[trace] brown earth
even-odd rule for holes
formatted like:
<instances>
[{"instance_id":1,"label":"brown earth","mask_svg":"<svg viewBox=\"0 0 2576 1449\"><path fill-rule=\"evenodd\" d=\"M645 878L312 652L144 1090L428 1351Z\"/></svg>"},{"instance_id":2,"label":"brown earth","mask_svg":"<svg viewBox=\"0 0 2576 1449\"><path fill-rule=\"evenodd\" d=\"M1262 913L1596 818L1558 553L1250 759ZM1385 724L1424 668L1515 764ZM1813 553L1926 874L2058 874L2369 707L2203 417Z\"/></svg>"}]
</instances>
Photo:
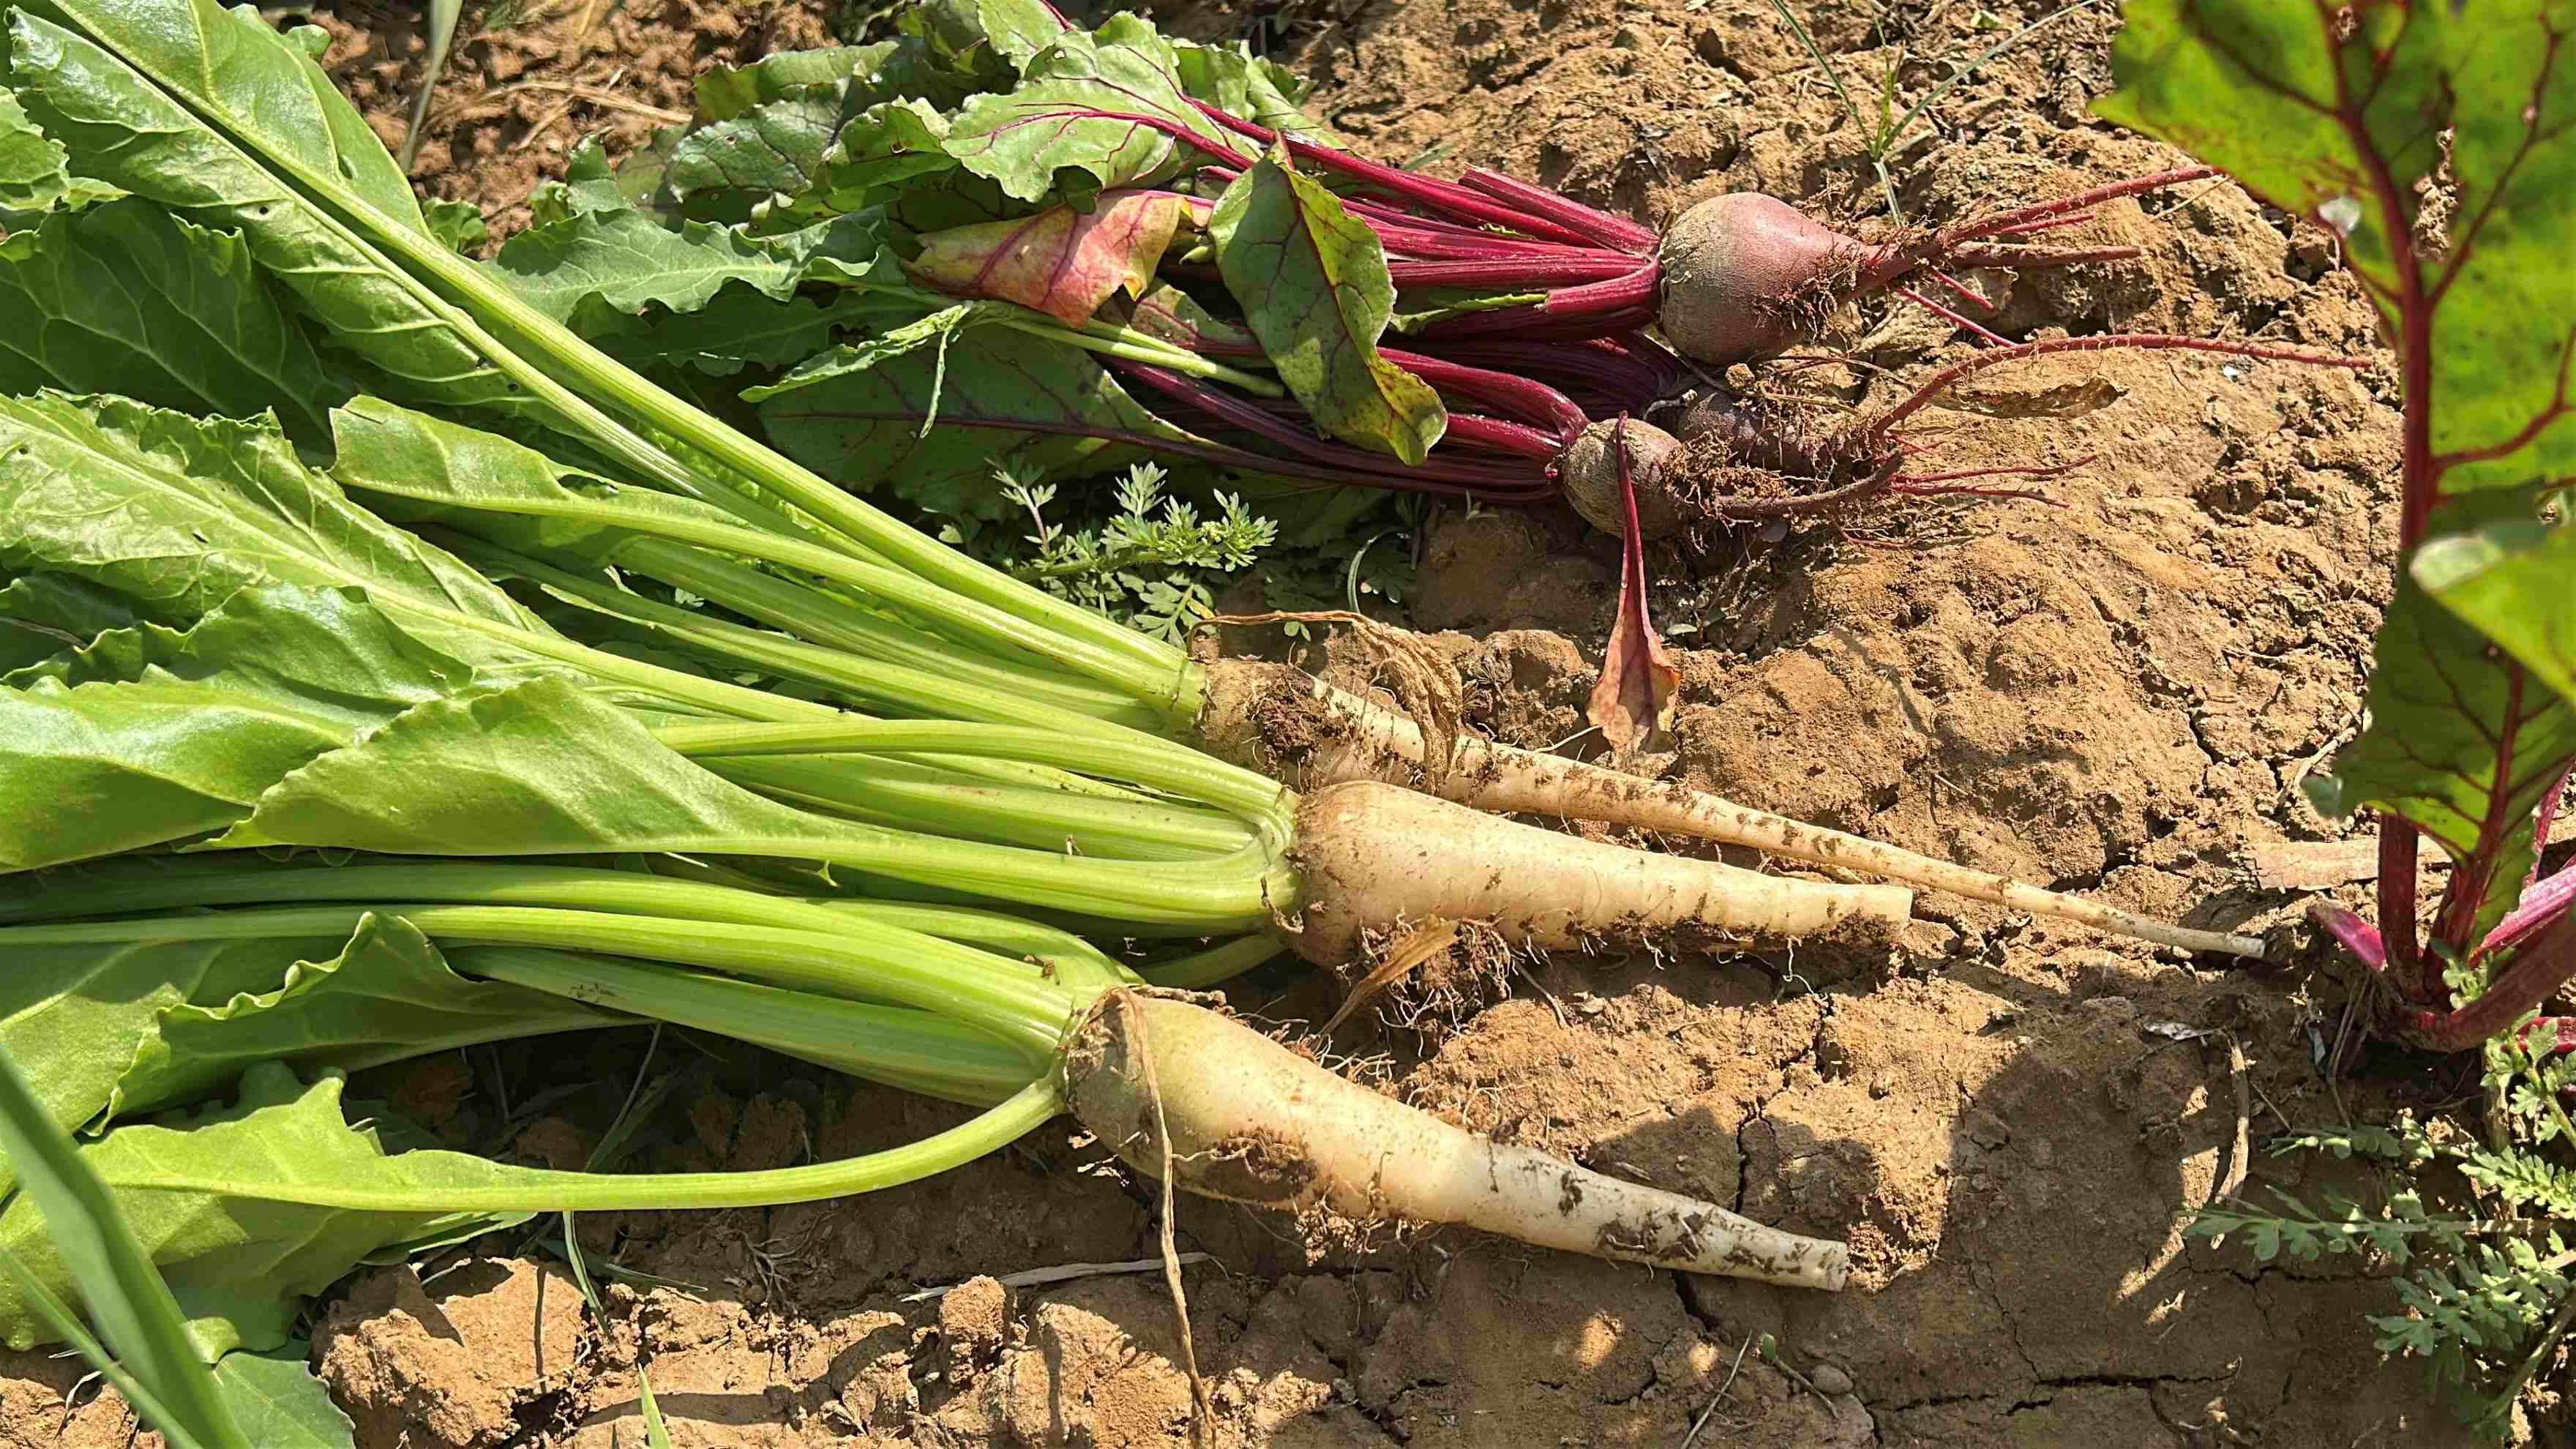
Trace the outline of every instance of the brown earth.
<instances>
[{"instance_id":1,"label":"brown earth","mask_svg":"<svg viewBox=\"0 0 2576 1449\"><path fill-rule=\"evenodd\" d=\"M2322 951L2304 943L2289 969L2186 962L1985 906L1930 896L1896 965L1770 956L1558 959L1430 1045L1355 1021L1334 1046L1384 1066L1403 1095L1468 1123L1855 1246L1851 1291L1823 1296L1538 1253L1459 1233L1309 1250L1286 1223L1213 1202L1180 1209L1193 1333L1223 1445L2324 1446L2464 1443L2415 1364L2376 1355L2361 1315L2394 1307L2385 1282L2184 1241L2180 1221L2245 1173L2313 1195L2370 1185L2321 1161L2245 1159L2272 1131L2457 1097L2471 1069L2362 1045ZM2035 504L1915 507L1661 564L1654 605L1686 676L1674 748L1632 765L1793 815L2205 926L2290 931L2298 900L2246 884L2246 847L2336 837L2296 785L2357 723L2360 673L2385 594L2397 456L2391 378L2196 357L2117 355L2048 360L1995 385L2031 398L2101 379L2118 400L2072 420L1946 416L1945 466L2092 461ZM1183 1445L1190 1405L1169 1301L1153 1273L1004 1289L986 1276L1151 1255L1153 1199L1061 1128L952 1175L858 1201L722 1214L592 1214L582 1228L594 1258L687 1287L611 1282L605 1323L574 1316L560 1271L508 1256L361 1276L319 1317L315 1360L374 1448L641 1443L640 1364L679 1445ZM1765 0L1345 0L1246 12L1202 4L1161 18L1200 36L1250 35L1324 81L1316 109L1382 157L1435 145L1652 220L1723 189L1756 188L1855 219L1881 205L1858 128ZM530 81L598 83L635 104L683 109L697 68L817 34L804 11L603 4L581 44L577 11L463 45L420 164L426 190L476 200L501 226L585 127L632 145L651 118ZM2160 329L2368 352L2372 320L2318 235L2217 182L2110 209L2082 235L2146 247L2144 261L2012 280L1996 326L2012 336ZM1566 516L1452 513L1429 529L1411 617L1457 660L1477 727L1544 748L1578 737L1616 582L1616 557ZM1892 166L1908 215L1941 220L2182 163L2177 154L2089 121L2113 20L2075 12L1953 90ZM955 1110L758 1061L722 1064L645 1167L771 1166L892 1146L955 1121ZM1886 11L1907 51L1876 42L1867 5L1827 0L1805 18L1856 91L1920 96L2045 3ZM59 1364L17 1358L0 1381L0 1443L122 1443L132 1422ZM1856 321L1853 352L1896 376L1827 373L1840 402L1874 407L1961 346L1951 328L1883 309ZM398 137L413 45L345 5L331 16L340 74ZM513 1141L452 1059L386 1081L457 1140ZM1282 1023L1321 1019L1326 991L1277 968L1231 994ZM514 1136L529 1160L579 1161L588 1129L545 1116ZM581 1067L622 1082L633 1043ZM945 1300L899 1295L975 1279Z\"/></svg>"}]
</instances>

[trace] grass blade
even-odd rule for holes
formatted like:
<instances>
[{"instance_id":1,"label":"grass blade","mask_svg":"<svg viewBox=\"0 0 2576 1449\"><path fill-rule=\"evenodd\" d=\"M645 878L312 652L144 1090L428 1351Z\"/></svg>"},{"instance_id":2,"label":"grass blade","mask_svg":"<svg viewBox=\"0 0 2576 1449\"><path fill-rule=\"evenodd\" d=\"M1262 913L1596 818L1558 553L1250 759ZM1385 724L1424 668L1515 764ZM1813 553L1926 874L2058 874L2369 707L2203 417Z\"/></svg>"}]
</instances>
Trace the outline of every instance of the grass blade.
<instances>
[{"instance_id":1,"label":"grass blade","mask_svg":"<svg viewBox=\"0 0 2576 1449\"><path fill-rule=\"evenodd\" d=\"M402 168L407 174L414 163L425 132L425 127L435 90L440 79L461 17L462 0L427 0L424 18L428 52L419 88L412 101L399 159Z\"/></svg>"},{"instance_id":2,"label":"grass blade","mask_svg":"<svg viewBox=\"0 0 2576 1449\"><path fill-rule=\"evenodd\" d=\"M173 1296L124 1219L107 1188L42 1109L12 1060L0 1051L0 1146L17 1170L21 1190L41 1210L61 1256L85 1288L90 1313L119 1354L139 1396L131 1400L172 1440L212 1449L251 1449L200 1355ZM68 1309L48 1293L30 1295L49 1317L69 1318ZM115 1376L95 1343L74 1339L95 1365ZM14 1257L5 1265L14 1277L23 1273Z\"/></svg>"}]
</instances>

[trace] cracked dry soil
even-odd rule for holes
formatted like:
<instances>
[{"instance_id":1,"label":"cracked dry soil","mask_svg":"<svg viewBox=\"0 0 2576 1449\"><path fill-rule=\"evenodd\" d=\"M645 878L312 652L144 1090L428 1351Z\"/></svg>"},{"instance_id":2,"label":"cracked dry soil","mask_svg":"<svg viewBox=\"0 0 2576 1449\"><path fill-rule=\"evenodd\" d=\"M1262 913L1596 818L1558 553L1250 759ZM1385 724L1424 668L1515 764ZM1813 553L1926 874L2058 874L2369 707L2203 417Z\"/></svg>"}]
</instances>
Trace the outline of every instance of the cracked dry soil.
<instances>
[{"instance_id":1,"label":"cracked dry soil","mask_svg":"<svg viewBox=\"0 0 2576 1449\"><path fill-rule=\"evenodd\" d=\"M1389 1089L1465 1122L1855 1247L1852 1289L1829 1297L1545 1254L1463 1234L1308 1247L1285 1221L1187 1199L1180 1220L1195 1338L1225 1447L1654 1445L1815 1446L2430 1446L2463 1442L2413 1366L2374 1354L2360 1315L2389 1308L2388 1287L2349 1265L2280 1268L2182 1238L2179 1222L2229 1175L2240 1140L2338 1115L2318 1064L2345 995L2313 945L2286 969L2195 962L1930 895L1893 961L1776 953L1550 960L1433 1037L1354 1019L1333 1049L1382 1060ZM2105 380L2119 400L2069 420L1949 415L1952 466L2096 459L2050 491L2059 503L1888 513L1863 528L1659 561L1655 606L1686 674L1675 749L1634 763L1750 803L2209 926L2285 928L2299 902L2246 888L2238 853L2252 842L2336 838L2295 785L2354 721L2361 664L2384 597L2397 461L2392 379L2159 355L2041 362L2003 382L2032 396ZM756 1212L590 1215L580 1230L594 1256L661 1279L612 1282L606 1322L586 1322L561 1271L511 1234L434 1264L366 1273L317 1310L313 1356L370 1449L639 1444L639 1361L681 1446L1184 1445L1188 1405L1167 1298L1152 1274L902 1301L917 1286L1153 1252L1153 1199L1058 1126L997 1159L867 1200ZM1854 218L1878 205L1854 126L1765 0L1327 0L1278 8L1196 4L1158 17L1199 37L1252 36L1322 80L1318 110L1381 156L1496 166L1653 219L1721 189L1756 188ZM2368 351L2371 318L2316 236L2222 183L2109 208L2086 234L2148 249L2144 261L2011 280L1995 327L2013 336L2158 329ZM464 45L422 168L428 190L475 199L506 228L540 169L585 129L634 145L649 119L525 81L574 81L673 107L696 66L819 32L815 11L604 4L596 36L569 44L570 11ZM1430 529L1408 614L1460 667L1476 726L1517 745L1576 737L1615 594L1616 556L1566 514L1448 514ZM2177 154L2089 121L2114 18L2075 12L1952 91L1898 169L1908 213L1940 219L2178 164ZM887 1147L950 1124L952 1110L748 1055L708 1064L639 1168L761 1167ZM550 1082L625 1083L641 1040L619 1034L547 1048L544 1063L434 1060L362 1084L457 1143L570 1166L586 1153L617 1092L526 1103ZM133 1422L61 1360L0 1357L0 1443L125 1444ZM347 1L323 12L341 74L394 136L418 49L402 24ZM1917 314L1872 312L1858 320L1841 397L1878 406L1964 344ZM2358 1117L2457 1095L2459 1067L2347 1049L2341 1094ZM1916 97L1990 42L1968 6L1886 12L1912 46L1897 84ZM1899 58L1859 3L1825 0L1804 13L1836 64L1869 85ZM1241 982L1232 999L1281 1021L1322 1021L1332 990L1283 966ZM2252 1178L2312 1194L2363 1185L2319 1163L2257 1159ZM2172 1040L2167 1023L2233 1034L2251 1064L2241 1093L2222 1036ZM1301 661L1366 685L1365 662L1328 653ZM2015 27L2051 8L2036 0L1992 12ZM1788 1372L1745 1351L1770 1334Z\"/></svg>"}]
</instances>

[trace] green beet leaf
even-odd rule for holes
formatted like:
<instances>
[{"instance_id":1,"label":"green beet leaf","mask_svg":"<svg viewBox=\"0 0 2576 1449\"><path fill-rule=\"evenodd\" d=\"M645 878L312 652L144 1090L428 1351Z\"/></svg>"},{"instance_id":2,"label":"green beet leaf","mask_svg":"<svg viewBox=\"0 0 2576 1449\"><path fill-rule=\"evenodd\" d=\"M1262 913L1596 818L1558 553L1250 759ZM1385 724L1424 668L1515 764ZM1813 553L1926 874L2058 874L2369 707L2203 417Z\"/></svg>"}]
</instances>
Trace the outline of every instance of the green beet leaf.
<instances>
[{"instance_id":1,"label":"green beet leaf","mask_svg":"<svg viewBox=\"0 0 2576 1449\"><path fill-rule=\"evenodd\" d=\"M1093 32L1067 31L1028 63L1018 88L972 101L952 122L946 149L968 169L997 181L1008 194L1024 201L1083 200L1082 195L1058 194L1059 172L1089 178L1084 192L1145 184L1169 172L1180 144L1168 133L1135 117L1197 133L1206 124L1180 87L1174 50L1143 19L1120 13Z\"/></svg>"},{"instance_id":2,"label":"green beet leaf","mask_svg":"<svg viewBox=\"0 0 2576 1449\"><path fill-rule=\"evenodd\" d=\"M890 40L866 46L841 46L773 54L741 67L719 67L699 76L693 84L701 122L726 122L759 106L819 90L844 91L859 74L874 72L897 46Z\"/></svg>"},{"instance_id":3,"label":"green beet leaf","mask_svg":"<svg viewBox=\"0 0 2576 1449\"><path fill-rule=\"evenodd\" d=\"M2438 842L2456 866L2443 910L2459 922L2441 937L2473 944L2513 906L2534 859L2532 814L2576 755L2576 708L2536 681L2514 660L2491 652L2479 632L2439 606L2411 581L2402 581L2376 641L2377 657L2367 696L2370 726L2337 756L2330 773L2309 778L2307 791L2321 812L2338 817L2370 805L2404 816Z\"/></svg>"},{"instance_id":4,"label":"green beet leaf","mask_svg":"<svg viewBox=\"0 0 2576 1449\"><path fill-rule=\"evenodd\" d=\"M825 350L841 332L872 332L918 315L918 306L857 292L843 292L822 303L802 296L777 301L746 288L727 288L694 312L634 318L590 340L639 371L667 373L682 368L717 377L734 376L749 367L766 371L787 368Z\"/></svg>"},{"instance_id":5,"label":"green beet leaf","mask_svg":"<svg viewBox=\"0 0 2576 1449\"><path fill-rule=\"evenodd\" d=\"M1380 356L1377 347L1392 309L1395 293L1380 240L1321 186L1296 172L1282 149L1241 174L1220 196L1208 227L1221 273L1276 370L1327 434L1419 465L1445 430L1446 412L1432 386Z\"/></svg>"},{"instance_id":6,"label":"green beet leaf","mask_svg":"<svg viewBox=\"0 0 2576 1449\"><path fill-rule=\"evenodd\" d=\"M503 983L469 980L455 973L437 947L407 921L370 913L335 955L298 958L262 989L215 997L201 988L192 1000L163 1007L137 1045L105 1108L119 1118L198 1100L262 1061L284 1062L307 1074L328 1066L345 1071L505 1038L622 1024L628 1019L570 1000ZM185 918L172 918L173 932L185 933Z\"/></svg>"},{"instance_id":7,"label":"green beet leaf","mask_svg":"<svg viewBox=\"0 0 2576 1449\"><path fill-rule=\"evenodd\" d=\"M106 1182L120 1211L175 1295L198 1351L209 1359L237 1348L271 1350L287 1342L303 1302L361 1263L395 1245L452 1234L461 1227L456 1215L435 1210L355 1211L210 1191L165 1191L128 1185L173 1177L221 1181L249 1175L271 1186L365 1185L389 1179L409 1185L447 1173L472 1183L502 1170L458 1153L413 1153L387 1158L375 1130L353 1128L342 1115L340 1076L330 1073L308 1087L283 1065L268 1062L244 1073L238 1100L156 1124L121 1126L78 1148L78 1157ZM65 1298L81 1298L76 1276L62 1258L41 1216L22 1198L0 1210L0 1245L33 1271L36 1280ZM25 1348L44 1332L14 1283L0 1283L0 1339ZM487 1226L506 1226L524 1214L483 1218Z\"/></svg>"},{"instance_id":8,"label":"green beet leaf","mask_svg":"<svg viewBox=\"0 0 2576 1449\"><path fill-rule=\"evenodd\" d=\"M664 174L664 186L695 209L724 194L739 193L744 211L756 215L771 198L798 198L820 186L829 155L849 115L846 93L807 93L769 102L736 116L692 129L675 143Z\"/></svg>"},{"instance_id":9,"label":"green beet leaf","mask_svg":"<svg viewBox=\"0 0 2576 1449\"><path fill-rule=\"evenodd\" d=\"M997 466L1023 478L1079 475L1125 466L1153 444L1193 441L1190 435L1145 409L1089 353L993 322L1013 314L1009 304L977 303L949 309L927 320L819 355L775 385L748 391L774 441L793 458L846 486L866 490L884 486L926 510L952 517L998 519L1018 510L992 481Z\"/></svg>"},{"instance_id":10,"label":"green beet leaf","mask_svg":"<svg viewBox=\"0 0 2576 1449\"><path fill-rule=\"evenodd\" d=\"M1319 144L1341 146L1331 129L1304 114L1299 104L1308 88L1303 78L1272 61L1251 56L1244 49L1175 43L1178 71L1186 93L1253 124Z\"/></svg>"},{"instance_id":11,"label":"green beet leaf","mask_svg":"<svg viewBox=\"0 0 2576 1449\"><path fill-rule=\"evenodd\" d=\"M577 330L599 330L598 313L624 318L652 305L682 314L703 307L721 290L737 285L777 301L791 295L817 256L830 258L836 275L866 271L881 250L872 224L857 216L824 222L782 238L757 238L740 228L692 221L673 231L640 211L625 209L586 212L519 233L502 248L493 266L520 297L554 320L573 322Z\"/></svg>"},{"instance_id":12,"label":"green beet leaf","mask_svg":"<svg viewBox=\"0 0 2576 1449\"><path fill-rule=\"evenodd\" d=\"M2427 592L2509 654L2530 675L2576 709L2576 526L2564 520L2552 527L2535 521L2516 521L2432 540L2419 551L2412 564L2413 577Z\"/></svg>"},{"instance_id":13,"label":"green beet leaf","mask_svg":"<svg viewBox=\"0 0 2576 1449\"><path fill-rule=\"evenodd\" d=\"M572 217L598 212L615 212L633 205L618 180L597 137L586 137L567 159L562 177L545 180L532 192L529 203L533 227L546 227Z\"/></svg>"},{"instance_id":14,"label":"green beet leaf","mask_svg":"<svg viewBox=\"0 0 2576 1449\"><path fill-rule=\"evenodd\" d=\"M0 262L0 390L19 395L49 387L77 393L116 393L160 407L241 418L273 410L298 441L319 442L327 433L327 408L349 395L348 366L326 367L300 322L290 314L274 283L255 266L241 237L189 224L141 201L126 200L47 217L23 250Z\"/></svg>"},{"instance_id":15,"label":"green beet leaf","mask_svg":"<svg viewBox=\"0 0 2576 1449\"><path fill-rule=\"evenodd\" d=\"M0 691L0 870L27 870L200 837L240 822L281 778L409 709L462 689L472 677L469 669L393 626L357 592L276 585L244 590L185 633L152 624L106 634L23 686Z\"/></svg>"},{"instance_id":16,"label":"green beet leaf","mask_svg":"<svg viewBox=\"0 0 2576 1449\"><path fill-rule=\"evenodd\" d=\"M489 239L489 227L479 207L470 202L431 198L423 203L425 220L431 233L452 250L469 257L480 251Z\"/></svg>"}]
</instances>

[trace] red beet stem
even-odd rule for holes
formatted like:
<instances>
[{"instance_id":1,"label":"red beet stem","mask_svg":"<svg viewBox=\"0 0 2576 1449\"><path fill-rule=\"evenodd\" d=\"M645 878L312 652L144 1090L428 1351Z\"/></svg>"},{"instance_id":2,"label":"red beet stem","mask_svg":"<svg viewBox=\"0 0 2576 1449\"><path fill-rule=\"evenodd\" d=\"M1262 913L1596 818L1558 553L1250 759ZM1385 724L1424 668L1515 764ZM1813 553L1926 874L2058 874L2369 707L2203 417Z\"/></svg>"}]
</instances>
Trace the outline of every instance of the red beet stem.
<instances>
[{"instance_id":1,"label":"red beet stem","mask_svg":"<svg viewBox=\"0 0 2576 1449\"><path fill-rule=\"evenodd\" d=\"M1537 291L1557 287L1544 305L1557 312L1557 297L1588 292L1591 287L1619 281L1630 285L1614 294L1623 306L1635 291L1634 278L1641 270L1651 275L1654 269L1625 254L1606 254L1595 257L1498 257L1451 261L1389 261L1388 270L1397 288L1466 288L1489 292Z\"/></svg>"},{"instance_id":2,"label":"red beet stem","mask_svg":"<svg viewBox=\"0 0 2576 1449\"><path fill-rule=\"evenodd\" d=\"M1585 413L1556 389L1534 379L1476 366L1471 363L1381 346L1381 355L1441 390L1504 409L1511 414L1544 425L1534 430L1554 434L1559 448L1571 443L1589 421Z\"/></svg>"},{"instance_id":3,"label":"red beet stem","mask_svg":"<svg viewBox=\"0 0 2576 1449\"><path fill-rule=\"evenodd\" d=\"M1441 340L1508 336L1517 340L1575 342L1624 335L1654 324L1658 316L1652 303L1593 315L1559 316L1546 306L1495 308L1442 319L1425 327L1417 339Z\"/></svg>"},{"instance_id":4,"label":"red beet stem","mask_svg":"<svg viewBox=\"0 0 2576 1449\"><path fill-rule=\"evenodd\" d=\"M1421 206L1467 220L1500 225L1531 235L1583 247L1597 245L1587 234L1497 202L1463 186L1390 167L1346 152L1287 137L1233 116L1201 100L1196 107L1225 128L1267 146L1283 140L1293 158L1314 163L1364 181Z\"/></svg>"},{"instance_id":5,"label":"red beet stem","mask_svg":"<svg viewBox=\"0 0 2576 1449\"><path fill-rule=\"evenodd\" d=\"M1614 401L1614 406L1601 411L1640 410L1669 391L1681 374L1606 338L1565 344L1495 338L1463 341L1440 346L1443 357L1475 366L1509 370L1523 377L1546 380L1554 389L1588 391Z\"/></svg>"},{"instance_id":6,"label":"red beet stem","mask_svg":"<svg viewBox=\"0 0 2576 1449\"><path fill-rule=\"evenodd\" d=\"M1584 204L1562 195L1483 168L1469 168L1461 177L1462 184L1560 224L1597 237L1605 245L1639 256L1650 255L1660 239L1658 233L1627 218Z\"/></svg>"},{"instance_id":7,"label":"red beet stem","mask_svg":"<svg viewBox=\"0 0 2576 1449\"><path fill-rule=\"evenodd\" d=\"M1560 437L1520 423L1452 410L1449 414L1442 446L1459 445L1531 459L1543 465L1553 464L1571 440L1571 435Z\"/></svg>"},{"instance_id":8,"label":"red beet stem","mask_svg":"<svg viewBox=\"0 0 2576 1449\"><path fill-rule=\"evenodd\" d=\"M1123 376L1130 377L1231 427L1254 434L1310 461L1342 467L1346 480L1392 487L1424 487L1434 491L1465 492L1496 499L1546 496L1553 486L1536 470L1495 464L1441 461L1409 466L1388 456L1316 438L1307 428L1271 415L1261 409L1167 370L1111 357L1107 364Z\"/></svg>"}]
</instances>

